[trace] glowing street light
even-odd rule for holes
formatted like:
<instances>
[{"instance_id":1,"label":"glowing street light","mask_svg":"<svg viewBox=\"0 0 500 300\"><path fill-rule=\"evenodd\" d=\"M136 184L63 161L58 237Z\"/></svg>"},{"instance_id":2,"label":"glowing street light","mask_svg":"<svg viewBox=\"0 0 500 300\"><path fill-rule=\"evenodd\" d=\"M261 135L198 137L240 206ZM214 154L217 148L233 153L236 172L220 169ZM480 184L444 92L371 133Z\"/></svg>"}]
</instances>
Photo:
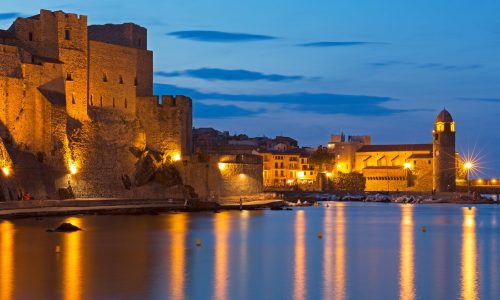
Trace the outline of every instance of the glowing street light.
<instances>
[{"instance_id":1,"label":"glowing street light","mask_svg":"<svg viewBox=\"0 0 500 300\"><path fill-rule=\"evenodd\" d=\"M175 153L172 158L174 162L175 161L180 161L181 159L181 155L179 153Z\"/></svg>"},{"instance_id":2,"label":"glowing street light","mask_svg":"<svg viewBox=\"0 0 500 300\"><path fill-rule=\"evenodd\" d=\"M468 194L470 194L470 171L473 169L474 165L471 161L466 161L463 166L466 172L467 191Z\"/></svg>"},{"instance_id":3,"label":"glowing street light","mask_svg":"<svg viewBox=\"0 0 500 300\"><path fill-rule=\"evenodd\" d=\"M77 166L75 162L70 162L69 165L69 170L71 175L75 175L77 172Z\"/></svg>"},{"instance_id":4,"label":"glowing street light","mask_svg":"<svg viewBox=\"0 0 500 300\"><path fill-rule=\"evenodd\" d=\"M8 166L4 166L3 168L2 166L2 171L5 176L9 176L10 172L10 170Z\"/></svg>"}]
</instances>

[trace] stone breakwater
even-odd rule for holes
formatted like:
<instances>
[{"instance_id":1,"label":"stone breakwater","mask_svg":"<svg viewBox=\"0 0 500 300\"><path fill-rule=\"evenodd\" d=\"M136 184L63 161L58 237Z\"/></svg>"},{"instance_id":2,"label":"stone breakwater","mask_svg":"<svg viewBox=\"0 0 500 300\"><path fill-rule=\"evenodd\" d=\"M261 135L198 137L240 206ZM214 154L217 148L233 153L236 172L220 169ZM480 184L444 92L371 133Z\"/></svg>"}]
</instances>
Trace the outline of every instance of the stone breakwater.
<instances>
[{"instance_id":1,"label":"stone breakwater","mask_svg":"<svg viewBox=\"0 0 500 300\"><path fill-rule=\"evenodd\" d=\"M235 210L240 209L240 204L232 201L220 203L197 201L191 200L186 203L183 199L150 200L146 199L80 199L76 200L50 200L36 201L38 200L9 202L0 203L0 219L60 216L70 215L87 214L109 215L110 214L148 214L155 215L163 212L182 211L206 211ZM246 210L257 209L261 209L284 206L286 202L279 200L255 200L243 202L242 208Z\"/></svg>"}]
</instances>

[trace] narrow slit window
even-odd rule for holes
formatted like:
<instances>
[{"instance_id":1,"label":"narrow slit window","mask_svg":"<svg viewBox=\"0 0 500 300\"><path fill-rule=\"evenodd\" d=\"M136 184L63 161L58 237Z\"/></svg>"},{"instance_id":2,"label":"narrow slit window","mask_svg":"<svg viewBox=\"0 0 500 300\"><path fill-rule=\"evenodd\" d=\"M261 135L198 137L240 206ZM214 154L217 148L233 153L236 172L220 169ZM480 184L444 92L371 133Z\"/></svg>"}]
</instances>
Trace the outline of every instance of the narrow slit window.
<instances>
[{"instance_id":1,"label":"narrow slit window","mask_svg":"<svg viewBox=\"0 0 500 300\"><path fill-rule=\"evenodd\" d=\"M123 78L120 74L119 79L119 84L124 84Z\"/></svg>"},{"instance_id":2,"label":"narrow slit window","mask_svg":"<svg viewBox=\"0 0 500 300\"><path fill-rule=\"evenodd\" d=\"M125 98L124 103L124 107L127 108L128 107L127 98Z\"/></svg>"},{"instance_id":3,"label":"narrow slit window","mask_svg":"<svg viewBox=\"0 0 500 300\"><path fill-rule=\"evenodd\" d=\"M93 95L90 95L90 106L93 106Z\"/></svg>"},{"instance_id":4,"label":"narrow slit window","mask_svg":"<svg viewBox=\"0 0 500 300\"><path fill-rule=\"evenodd\" d=\"M29 32L29 41L33 41L33 33L31 32Z\"/></svg>"},{"instance_id":5,"label":"narrow slit window","mask_svg":"<svg viewBox=\"0 0 500 300\"><path fill-rule=\"evenodd\" d=\"M69 29L65 29L65 38L66 40L70 40L71 38L70 30Z\"/></svg>"},{"instance_id":6,"label":"narrow slit window","mask_svg":"<svg viewBox=\"0 0 500 300\"><path fill-rule=\"evenodd\" d=\"M101 96L100 99L100 107L103 107L103 96Z\"/></svg>"},{"instance_id":7,"label":"narrow slit window","mask_svg":"<svg viewBox=\"0 0 500 300\"><path fill-rule=\"evenodd\" d=\"M134 85L137 86L138 86L138 81L136 76L134 80Z\"/></svg>"},{"instance_id":8,"label":"narrow slit window","mask_svg":"<svg viewBox=\"0 0 500 300\"><path fill-rule=\"evenodd\" d=\"M112 105L114 109L115 106L115 99L113 96L113 98Z\"/></svg>"},{"instance_id":9,"label":"narrow slit window","mask_svg":"<svg viewBox=\"0 0 500 300\"><path fill-rule=\"evenodd\" d=\"M72 104L76 104L75 95L75 93L72 93Z\"/></svg>"},{"instance_id":10,"label":"narrow slit window","mask_svg":"<svg viewBox=\"0 0 500 300\"><path fill-rule=\"evenodd\" d=\"M103 75L103 82L107 82L108 80L107 74L105 72Z\"/></svg>"}]
</instances>

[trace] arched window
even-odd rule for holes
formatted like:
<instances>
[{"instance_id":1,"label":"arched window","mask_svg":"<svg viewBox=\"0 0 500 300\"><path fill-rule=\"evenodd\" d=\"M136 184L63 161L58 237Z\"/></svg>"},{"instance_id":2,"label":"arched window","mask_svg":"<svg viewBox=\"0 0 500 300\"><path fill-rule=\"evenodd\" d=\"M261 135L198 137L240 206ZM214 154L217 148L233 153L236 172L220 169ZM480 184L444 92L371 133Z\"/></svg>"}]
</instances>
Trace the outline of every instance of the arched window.
<instances>
[{"instance_id":1,"label":"arched window","mask_svg":"<svg viewBox=\"0 0 500 300\"><path fill-rule=\"evenodd\" d=\"M439 132L443 132L444 130L444 123L442 122L437 122L436 125L436 130Z\"/></svg>"},{"instance_id":2,"label":"arched window","mask_svg":"<svg viewBox=\"0 0 500 300\"><path fill-rule=\"evenodd\" d=\"M451 132L455 132L455 122L451 122L450 124L450 128Z\"/></svg>"}]
</instances>

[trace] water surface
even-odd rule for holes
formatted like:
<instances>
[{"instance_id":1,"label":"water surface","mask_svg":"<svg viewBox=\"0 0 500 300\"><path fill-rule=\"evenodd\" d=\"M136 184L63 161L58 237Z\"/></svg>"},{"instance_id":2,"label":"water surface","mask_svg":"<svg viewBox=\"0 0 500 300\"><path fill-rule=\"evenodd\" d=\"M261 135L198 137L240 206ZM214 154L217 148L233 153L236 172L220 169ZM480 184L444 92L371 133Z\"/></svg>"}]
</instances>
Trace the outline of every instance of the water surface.
<instances>
[{"instance_id":1,"label":"water surface","mask_svg":"<svg viewBox=\"0 0 500 300\"><path fill-rule=\"evenodd\" d=\"M499 281L500 264L498 259L500 235L497 219L500 215L500 207L492 205L472 207L449 205L408 205L364 203L330 203L328 207L313 207L288 211L254 211L210 213L180 213L155 216L80 216L65 218L24 219L0 222L0 299L280 299L498 299L500 294ZM62 222L70 222L85 229L75 233L47 233L44 229L57 227ZM195 247L199 238L202 247ZM59 244L61 253L54 251Z\"/></svg>"}]
</instances>

